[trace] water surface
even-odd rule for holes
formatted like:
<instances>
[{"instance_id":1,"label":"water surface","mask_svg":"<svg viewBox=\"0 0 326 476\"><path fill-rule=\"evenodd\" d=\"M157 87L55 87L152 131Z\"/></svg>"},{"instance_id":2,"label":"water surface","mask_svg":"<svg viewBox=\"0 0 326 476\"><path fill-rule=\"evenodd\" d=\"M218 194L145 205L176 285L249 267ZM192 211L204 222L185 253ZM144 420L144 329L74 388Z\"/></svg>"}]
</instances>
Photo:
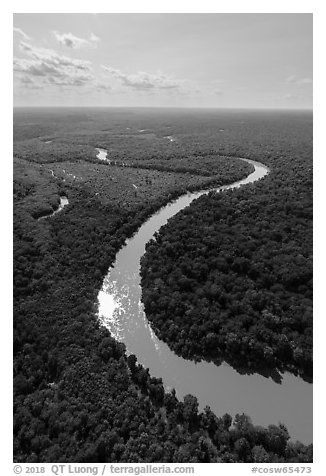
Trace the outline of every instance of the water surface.
<instances>
[{"instance_id":1,"label":"water surface","mask_svg":"<svg viewBox=\"0 0 326 476\"><path fill-rule=\"evenodd\" d=\"M107 150L105 149L97 148L95 149L99 152L98 153L96 157L100 160L105 161L109 163L111 163L109 159L107 157Z\"/></svg>"},{"instance_id":2,"label":"water surface","mask_svg":"<svg viewBox=\"0 0 326 476\"><path fill-rule=\"evenodd\" d=\"M65 206L69 204L69 201L67 197L65 196L61 196L59 205L57 209L47 215L45 215L39 218L39 220L40 220L51 217L60 212ZM53 176L54 176L52 169L51 171Z\"/></svg>"}]
</instances>

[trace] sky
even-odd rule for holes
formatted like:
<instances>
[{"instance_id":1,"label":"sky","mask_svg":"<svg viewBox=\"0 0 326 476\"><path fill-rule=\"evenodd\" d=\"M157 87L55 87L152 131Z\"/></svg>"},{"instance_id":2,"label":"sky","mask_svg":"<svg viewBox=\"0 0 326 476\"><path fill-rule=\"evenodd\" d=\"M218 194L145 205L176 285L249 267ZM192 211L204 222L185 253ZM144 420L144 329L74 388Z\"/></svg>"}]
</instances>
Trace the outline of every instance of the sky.
<instances>
[{"instance_id":1,"label":"sky","mask_svg":"<svg viewBox=\"0 0 326 476\"><path fill-rule=\"evenodd\" d=\"M302 13L262 13L258 14L186 13L133 13L84 14L80 13L15 13L14 17L13 40L14 106L116 106L248 108L312 109L312 43L313 37L312 14Z\"/></svg>"}]
</instances>

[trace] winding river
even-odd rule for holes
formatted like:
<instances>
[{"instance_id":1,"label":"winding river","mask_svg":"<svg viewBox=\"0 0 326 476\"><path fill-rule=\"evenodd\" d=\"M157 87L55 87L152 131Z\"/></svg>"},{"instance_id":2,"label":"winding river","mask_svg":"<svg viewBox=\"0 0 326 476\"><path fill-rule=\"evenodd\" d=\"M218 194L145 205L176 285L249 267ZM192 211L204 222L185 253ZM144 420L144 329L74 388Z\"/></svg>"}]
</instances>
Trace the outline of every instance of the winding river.
<instances>
[{"instance_id":1,"label":"winding river","mask_svg":"<svg viewBox=\"0 0 326 476\"><path fill-rule=\"evenodd\" d=\"M69 201L67 197L65 196L60 196L60 202L58 208L52 212L46 215L40 217L39 220L40 220L51 217L63 210L64 207L69 204Z\"/></svg>"},{"instance_id":2,"label":"winding river","mask_svg":"<svg viewBox=\"0 0 326 476\"><path fill-rule=\"evenodd\" d=\"M205 190L197 192L185 194L161 209L144 223L131 239L127 240L124 246L117 254L115 263L109 270L98 296L99 318L117 340L124 343L128 352L136 355L139 362L150 371L151 376L161 377L167 391L174 387L180 400L190 392L197 397L201 410L207 405L219 416L228 413L233 416L237 413L246 413L251 417L254 424L265 426L281 422L287 425L292 439L308 443L312 443L312 385L288 373L283 374L281 384L258 374L248 375L241 375L225 363L219 366L204 361L197 363L180 358L162 341L157 338L146 318L141 300L140 271L140 258L145 252L145 245L168 219L190 204L194 200L211 190ZM257 162L247 159L241 159L254 166L255 171L241 181L228 185L212 189L219 192L236 188L263 178L268 174L268 168Z\"/></svg>"}]
</instances>

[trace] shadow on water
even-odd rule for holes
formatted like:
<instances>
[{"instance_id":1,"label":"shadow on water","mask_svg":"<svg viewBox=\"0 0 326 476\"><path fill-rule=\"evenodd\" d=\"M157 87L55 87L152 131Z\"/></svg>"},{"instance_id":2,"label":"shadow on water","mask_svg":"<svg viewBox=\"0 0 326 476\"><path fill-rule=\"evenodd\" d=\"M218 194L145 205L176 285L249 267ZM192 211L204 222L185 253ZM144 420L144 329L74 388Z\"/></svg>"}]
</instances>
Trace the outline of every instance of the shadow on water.
<instances>
[{"instance_id":1,"label":"shadow on water","mask_svg":"<svg viewBox=\"0 0 326 476\"><path fill-rule=\"evenodd\" d=\"M294 367L286 366L280 363L274 366L268 366L267 363L262 362L260 366L253 365L250 367L244 364L243 359L241 363L235 356L225 356L208 358L204 358L197 356L182 355L182 353L175 349L172 350L179 356L197 363L204 362L210 362L218 367L224 364L226 364L236 371L240 375L246 375L248 376L257 374L267 379L272 379L277 384L282 385L284 378L284 373L286 372L300 378L307 383L313 383L313 377L311 371L301 373Z\"/></svg>"},{"instance_id":2,"label":"shadow on water","mask_svg":"<svg viewBox=\"0 0 326 476\"><path fill-rule=\"evenodd\" d=\"M304 381L308 383L313 383L313 377L310 372L300 373L293 367L287 367L284 365L279 365L275 367L261 366L255 366L249 367L241 363L241 364L230 358L223 359L212 359L213 363L218 366L224 362L234 369L238 374L243 375L251 375L258 374L267 379L271 378L276 384L282 384L284 377L284 373L287 372L295 376L300 378Z\"/></svg>"}]
</instances>

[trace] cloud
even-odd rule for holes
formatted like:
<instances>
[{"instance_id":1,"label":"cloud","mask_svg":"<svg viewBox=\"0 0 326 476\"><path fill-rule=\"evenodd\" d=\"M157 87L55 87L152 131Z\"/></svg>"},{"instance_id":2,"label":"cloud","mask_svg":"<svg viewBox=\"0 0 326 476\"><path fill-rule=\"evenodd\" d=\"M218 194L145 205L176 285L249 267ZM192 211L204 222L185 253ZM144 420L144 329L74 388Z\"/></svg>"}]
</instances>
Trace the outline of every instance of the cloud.
<instances>
[{"instance_id":1,"label":"cloud","mask_svg":"<svg viewBox=\"0 0 326 476\"><path fill-rule=\"evenodd\" d=\"M14 62L13 63L14 67L14 71L19 72L25 73L34 76L41 76L39 77L50 75L60 76L62 74L58 68L52 65L42 61L38 62L38 61L14 58Z\"/></svg>"},{"instance_id":2,"label":"cloud","mask_svg":"<svg viewBox=\"0 0 326 476\"><path fill-rule=\"evenodd\" d=\"M226 82L225 79L215 79L209 82L212 83L210 84L217 86Z\"/></svg>"},{"instance_id":3,"label":"cloud","mask_svg":"<svg viewBox=\"0 0 326 476\"><path fill-rule=\"evenodd\" d=\"M30 56L34 59L38 61L42 61L48 64L53 65L57 67L62 66L71 67L82 70L90 70L90 62L88 61L76 59L71 58L64 55L61 55L52 50L32 46L25 42L21 41L19 46L22 52L23 52Z\"/></svg>"},{"instance_id":4,"label":"cloud","mask_svg":"<svg viewBox=\"0 0 326 476\"><path fill-rule=\"evenodd\" d=\"M298 101L304 99L304 97L302 95L298 94L286 94L282 97L286 100L289 101Z\"/></svg>"},{"instance_id":5,"label":"cloud","mask_svg":"<svg viewBox=\"0 0 326 476\"><path fill-rule=\"evenodd\" d=\"M26 88L31 89L42 89L42 86L37 82L33 79L26 75L27 76L22 76L20 79L20 85Z\"/></svg>"},{"instance_id":6,"label":"cloud","mask_svg":"<svg viewBox=\"0 0 326 476\"><path fill-rule=\"evenodd\" d=\"M78 87L91 85L94 79L95 78L91 75L71 75L67 74L67 75L59 77L54 76L50 76L46 79L47 84L58 86L74 86Z\"/></svg>"},{"instance_id":7,"label":"cloud","mask_svg":"<svg viewBox=\"0 0 326 476\"><path fill-rule=\"evenodd\" d=\"M105 71L124 86L132 90L150 92L161 90L170 91L178 91L185 85L185 81L177 80L170 78L163 74L154 74L143 72L139 72L135 74L127 74L117 69L116 69L102 65L102 69Z\"/></svg>"},{"instance_id":8,"label":"cloud","mask_svg":"<svg viewBox=\"0 0 326 476\"><path fill-rule=\"evenodd\" d=\"M14 26L13 31L16 33L22 36L24 40L28 40L27 41L31 39L23 30L17 27L15 27Z\"/></svg>"},{"instance_id":9,"label":"cloud","mask_svg":"<svg viewBox=\"0 0 326 476\"><path fill-rule=\"evenodd\" d=\"M298 85L312 84L313 82L311 78L301 78L303 79L298 79L297 82Z\"/></svg>"},{"instance_id":10,"label":"cloud","mask_svg":"<svg viewBox=\"0 0 326 476\"><path fill-rule=\"evenodd\" d=\"M298 78L297 76L293 75L292 75L287 78L286 77L286 82L292 84L294 84L298 86L312 84L313 82L312 78L304 77L306 78Z\"/></svg>"},{"instance_id":11,"label":"cloud","mask_svg":"<svg viewBox=\"0 0 326 476\"><path fill-rule=\"evenodd\" d=\"M91 73L90 62L75 59L59 54L52 50L32 46L25 42L21 42L19 46L22 52L26 54L30 58L14 58L13 66L14 70L17 74L24 75L24 77L39 78L44 84L60 86L81 86L90 84L94 81L94 77Z\"/></svg>"},{"instance_id":12,"label":"cloud","mask_svg":"<svg viewBox=\"0 0 326 476\"><path fill-rule=\"evenodd\" d=\"M97 91L101 92L105 92L112 91L112 87L108 84L104 82L100 81L96 81L94 85L94 89Z\"/></svg>"},{"instance_id":13,"label":"cloud","mask_svg":"<svg viewBox=\"0 0 326 476\"><path fill-rule=\"evenodd\" d=\"M294 75L292 75L286 78L286 82L290 83L294 83L296 80L296 76Z\"/></svg>"},{"instance_id":14,"label":"cloud","mask_svg":"<svg viewBox=\"0 0 326 476\"><path fill-rule=\"evenodd\" d=\"M100 42L100 38L95 35L96 34L91 33L90 37L90 41L93 42L97 43Z\"/></svg>"},{"instance_id":15,"label":"cloud","mask_svg":"<svg viewBox=\"0 0 326 476\"><path fill-rule=\"evenodd\" d=\"M89 40L78 37L69 32L70 33L64 33L60 34L59 32L55 31L53 33L57 41L63 46L68 47L66 48L78 49L86 47L96 47L98 42L101 40L97 37L97 36L92 33L91 34Z\"/></svg>"}]
</instances>

